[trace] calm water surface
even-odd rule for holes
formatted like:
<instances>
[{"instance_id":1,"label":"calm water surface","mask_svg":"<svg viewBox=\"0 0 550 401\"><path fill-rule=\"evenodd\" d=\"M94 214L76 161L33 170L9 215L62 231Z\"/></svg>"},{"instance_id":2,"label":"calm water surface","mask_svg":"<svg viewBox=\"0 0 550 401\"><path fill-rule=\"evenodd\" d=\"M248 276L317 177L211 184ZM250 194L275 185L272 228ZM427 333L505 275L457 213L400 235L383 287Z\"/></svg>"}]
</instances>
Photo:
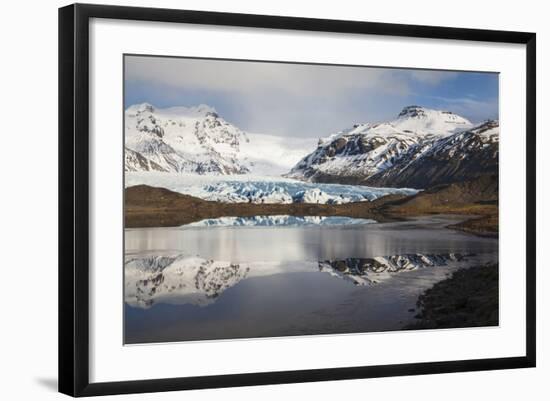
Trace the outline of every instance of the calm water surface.
<instances>
[{"instance_id":1,"label":"calm water surface","mask_svg":"<svg viewBox=\"0 0 550 401\"><path fill-rule=\"evenodd\" d=\"M125 233L126 254L125 269L125 343L138 343L315 334L328 334L398 330L413 319L415 305L419 294L457 269L482 263L498 261L498 240L489 238L482 238L450 230L444 227L462 219L454 216L436 216L395 223L361 224L355 219L348 224L340 218L336 223L308 220L306 225L294 220L283 226L270 226L264 219L247 222L231 220L176 228L128 229Z\"/></svg>"}]
</instances>

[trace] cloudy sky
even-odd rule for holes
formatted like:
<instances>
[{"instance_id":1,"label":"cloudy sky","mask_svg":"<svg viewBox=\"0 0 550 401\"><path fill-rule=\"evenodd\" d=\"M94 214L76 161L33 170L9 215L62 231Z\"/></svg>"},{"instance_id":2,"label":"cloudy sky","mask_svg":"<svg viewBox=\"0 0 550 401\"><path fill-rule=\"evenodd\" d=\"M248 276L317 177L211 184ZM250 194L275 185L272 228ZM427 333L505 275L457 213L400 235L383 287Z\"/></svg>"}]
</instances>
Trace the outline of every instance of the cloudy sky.
<instances>
[{"instance_id":1,"label":"cloudy sky","mask_svg":"<svg viewBox=\"0 0 550 401\"><path fill-rule=\"evenodd\" d=\"M138 103L148 102L159 108L205 104L214 107L223 118L248 132L267 133L286 136L317 137L326 136L356 123L386 121L395 118L404 106L415 104L433 108L452 111L476 122L491 118L498 118L498 75L489 73L459 72L360 67L329 66L305 64L293 64L176 58L125 56L125 107Z\"/></svg>"}]
</instances>

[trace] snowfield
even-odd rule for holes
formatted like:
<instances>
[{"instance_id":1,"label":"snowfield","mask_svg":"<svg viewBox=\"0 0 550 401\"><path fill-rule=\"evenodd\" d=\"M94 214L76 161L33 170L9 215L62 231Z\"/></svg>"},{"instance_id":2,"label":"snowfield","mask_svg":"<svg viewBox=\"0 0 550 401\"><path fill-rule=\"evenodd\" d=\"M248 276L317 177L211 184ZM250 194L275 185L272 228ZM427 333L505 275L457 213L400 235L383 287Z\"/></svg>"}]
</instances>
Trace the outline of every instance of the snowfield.
<instances>
[{"instance_id":1,"label":"snowfield","mask_svg":"<svg viewBox=\"0 0 550 401\"><path fill-rule=\"evenodd\" d=\"M418 190L403 188L378 188L354 185L324 184L308 183L288 178L268 176L242 175L218 176L176 173L156 172L151 171L147 172L125 172L125 187L140 185L165 188L178 193L194 196L206 200L233 203L294 203L341 204L350 202L371 201L390 194L413 195L419 192Z\"/></svg>"}]
</instances>

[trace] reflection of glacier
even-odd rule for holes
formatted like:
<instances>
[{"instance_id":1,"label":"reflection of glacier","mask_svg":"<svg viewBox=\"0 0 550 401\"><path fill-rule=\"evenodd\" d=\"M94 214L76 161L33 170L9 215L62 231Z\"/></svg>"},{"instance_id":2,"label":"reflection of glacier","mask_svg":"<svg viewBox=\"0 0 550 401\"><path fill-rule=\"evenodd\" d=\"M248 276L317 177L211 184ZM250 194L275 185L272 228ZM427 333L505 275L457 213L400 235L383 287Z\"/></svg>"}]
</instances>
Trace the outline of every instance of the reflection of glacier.
<instances>
[{"instance_id":1,"label":"reflection of glacier","mask_svg":"<svg viewBox=\"0 0 550 401\"><path fill-rule=\"evenodd\" d=\"M182 228L193 227L235 227L244 226L248 227L277 226L325 226L348 225L355 225L376 223L376 220L357 218L352 218L341 216L301 216L279 215L271 215L267 216L237 217L225 217L213 219L207 219L182 226Z\"/></svg>"},{"instance_id":2,"label":"reflection of glacier","mask_svg":"<svg viewBox=\"0 0 550 401\"><path fill-rule=\"evenodd\" d=\"M335 277L342 278L350 281L357 285L372 285L389 278L394 274L405 271L415 270L422 267L445 266L452 262L460 262L465 260L467 256L456 253L447 253L445 254L412 254L385 256L370 258L350 258L339 260L332 260L320 261L318 265L320 271L326 272Z\"/></svg>"},{"instance_id":3,"label":"reflection of glacier","mask_svg":"<svg viewBox=\"0 0 550 401\"><path fill-rule=\"evenodd\" d=\"M446 254L413 254L386 256L371 258L353 258L312 262L305 261L285 263L281 262L269 262L248 264L209 260L198 257L182 256L151 256L127 259L125 266L125 302L133 307L148 308L157 303L186 304L205 306L214 302L223 292L246 278L296 272L327 272L333 277L343 279L360 286L373 285L389 278L396 273L432 266L444 266L452 262L460 262L466 259L464 255L453 253Z\"/></svg>"}]
</instances>

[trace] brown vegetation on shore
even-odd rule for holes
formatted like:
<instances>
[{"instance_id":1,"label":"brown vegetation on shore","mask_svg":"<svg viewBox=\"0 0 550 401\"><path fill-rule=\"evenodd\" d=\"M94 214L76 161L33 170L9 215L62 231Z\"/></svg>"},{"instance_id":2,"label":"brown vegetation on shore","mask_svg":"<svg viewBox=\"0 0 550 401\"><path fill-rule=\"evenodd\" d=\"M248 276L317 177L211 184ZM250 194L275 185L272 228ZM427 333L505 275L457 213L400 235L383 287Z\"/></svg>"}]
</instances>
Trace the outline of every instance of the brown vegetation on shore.
<instances>
[{"instance_id":1,"label":"brown vegetation on shore","mask_svg":"<svg viewBox=\"0 0 550 401\"><path fill-rule=\"evenodd\" d=\"M434 187L428 190L421 192L414 196L395 200L388 200L381 205L381 213L394 217L407 217L431 214L455 214L473 217L463 222L449 226L451 228L483 236L498 236L498 176L482 176L476 180L466 182Z\"/></svg>"}]
</instances>

